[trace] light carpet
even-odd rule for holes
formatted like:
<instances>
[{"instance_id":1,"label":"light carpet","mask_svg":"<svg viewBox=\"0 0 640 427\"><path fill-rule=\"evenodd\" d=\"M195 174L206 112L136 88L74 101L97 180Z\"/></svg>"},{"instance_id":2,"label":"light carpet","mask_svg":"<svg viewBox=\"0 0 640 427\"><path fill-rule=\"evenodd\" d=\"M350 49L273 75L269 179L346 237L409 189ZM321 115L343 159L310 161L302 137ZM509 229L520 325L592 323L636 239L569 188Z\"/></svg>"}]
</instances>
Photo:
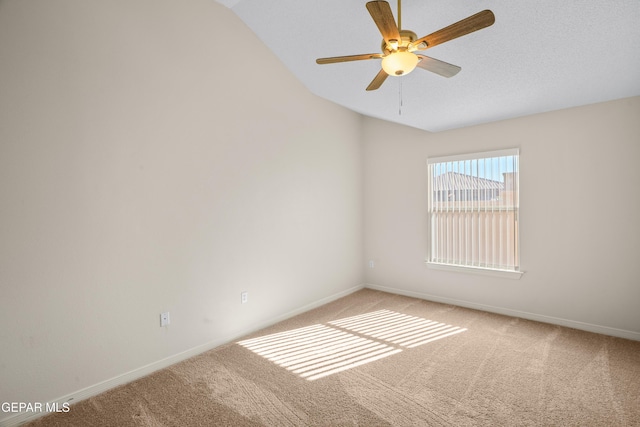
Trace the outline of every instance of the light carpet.
<instances>
[{"instance_id":1,"label":"light carpet","mask_svg":"<svg viewBox=\"0 0 640 427\"><path fill-rule=\"evenodd\" d=\"M355 293L102 394L74 404L68 413L55 413L33 421L30 426L574 426L640 426L640 342L365 289Z\"/></svg>"}]
</instances>

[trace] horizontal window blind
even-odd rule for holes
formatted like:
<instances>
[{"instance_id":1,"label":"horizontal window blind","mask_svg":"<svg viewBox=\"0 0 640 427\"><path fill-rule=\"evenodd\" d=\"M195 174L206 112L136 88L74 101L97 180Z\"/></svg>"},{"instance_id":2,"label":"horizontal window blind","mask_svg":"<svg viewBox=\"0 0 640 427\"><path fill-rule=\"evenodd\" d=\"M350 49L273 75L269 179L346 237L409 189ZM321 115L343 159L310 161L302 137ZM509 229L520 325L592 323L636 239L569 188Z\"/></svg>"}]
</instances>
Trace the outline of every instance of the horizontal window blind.
<instances>
[{"instance_id":1,"label":"horizontal window blind","mask_svg":"<svg viewBox=\"0 0 640 427\"><path fill-rule=\"evenodd\" d=\"M428 159L429 192L430 248L428 262L440 264L498 270L519 271L519 245L518 222L519 194L519 149L511 149L491 152Z\"/></svg>"}]
</instances>

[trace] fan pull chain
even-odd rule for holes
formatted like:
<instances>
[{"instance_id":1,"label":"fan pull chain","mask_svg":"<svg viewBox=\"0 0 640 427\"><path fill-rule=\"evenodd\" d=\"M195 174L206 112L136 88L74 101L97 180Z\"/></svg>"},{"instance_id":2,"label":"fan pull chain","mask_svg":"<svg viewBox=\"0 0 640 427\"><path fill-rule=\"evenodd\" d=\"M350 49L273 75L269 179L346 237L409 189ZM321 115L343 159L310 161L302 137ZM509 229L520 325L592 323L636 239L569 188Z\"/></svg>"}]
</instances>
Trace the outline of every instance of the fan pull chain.
<instances>
[{"instance_id":1,"label":"fan pull chain","mask_svg":"<svg viewBox=\"0 0 640 427\"><path fill-rule=\"evenodd\" d=\"M399 115L403 114L402 113L403 100L402 95L402 79L399 79Z\"/></svg>"}]
</instances>

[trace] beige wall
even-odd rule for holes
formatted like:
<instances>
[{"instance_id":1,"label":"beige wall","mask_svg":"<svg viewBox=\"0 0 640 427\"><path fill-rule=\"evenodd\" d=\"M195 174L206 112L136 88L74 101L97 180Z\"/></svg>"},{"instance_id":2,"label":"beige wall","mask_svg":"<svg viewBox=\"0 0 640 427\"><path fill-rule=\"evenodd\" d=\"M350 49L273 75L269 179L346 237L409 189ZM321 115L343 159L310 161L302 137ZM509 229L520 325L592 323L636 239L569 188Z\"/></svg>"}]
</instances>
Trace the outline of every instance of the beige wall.
<instances>
[{"instance_id":1,"label":"beige wall","mask_svg":"<svg viewBox=\"0 0 640 427\"><path fill-rule=\"evenodd\" d=\"M365 203L365 260L373 260L375 267L366 269L367 284L412 295L418 295L485 309L555 322L566 320L573 326L600 327L603 332L640 337L640 311L637 306L640 299L640 228L638 224L640 205L640 167L640 96L611 102L537 115L479 126L433 134L369 118L365 119L364 133ZM520 231L521 267L526 272L520 280L514 280L427 269L424 262L427 254L427 157L520 147Z\"/></svg>"},{"instance_id":2,"label":"beige wall","mask_svg":"<svg viewBox=\"0 0 640 427\"><path fill-rule=\"evenodd\" d=\"M366 270L366 282L395 290L640 332L639 229L637 223L640 195L633 183L639 182L640 98L636 98L435 134L361 117L311 95L228 9L212 1L5 1L0 4L0 401L49 401L190 350L229 338L303 307L352 289L362 283L365 260L374 259L376 268ZM426 270L424 263L426 252L426 157L513 147L521 147L521 246L524 277L519 281ZM617 220L604 229L598 228L604 205ZM158 327L160 311L171 311L170 328ZM249 304L239 304L242 290L249 290ZM572 187L573 192L549 191Z\"/></svg>"},{"instance_id":3,"label":"beige wall","mask_svg":"<svg viewBox=\"0 0 640 427\"><path fill-rule=\"evenodd\" d=\"M46 402L204 344L227 339L297 309L363 284L361 116L311 95L227 8L213 1L156 1L12 0L0 4L0 401ZM171 312L170 328L159 328L159 312ZM249 291L249 303L240 305L240 292Z\"/></svg>"}]
</instances>

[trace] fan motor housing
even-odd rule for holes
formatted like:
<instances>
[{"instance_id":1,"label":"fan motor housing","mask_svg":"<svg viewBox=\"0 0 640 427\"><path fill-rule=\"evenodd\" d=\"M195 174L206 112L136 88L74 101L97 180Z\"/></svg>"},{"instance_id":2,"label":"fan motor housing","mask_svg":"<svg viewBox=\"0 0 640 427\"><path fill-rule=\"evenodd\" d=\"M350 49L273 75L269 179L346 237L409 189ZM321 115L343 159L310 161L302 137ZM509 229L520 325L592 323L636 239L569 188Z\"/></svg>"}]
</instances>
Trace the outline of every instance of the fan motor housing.
<instances>
[{"instance_id":1,"label":"fan motor housing","mask_svg":"<svg viewBox=\"0 0 640 427\"><path fill-rule=\"evenodd\" d=\"M415 32L408 30L400 30L400 39L398 42L398 48L394 50L406 50L409 44L416 40L417 36ZM382 42L381 47L383 53L388 54L394 51L387 43L383 38Z\"/></svg>"}]
</instances>

